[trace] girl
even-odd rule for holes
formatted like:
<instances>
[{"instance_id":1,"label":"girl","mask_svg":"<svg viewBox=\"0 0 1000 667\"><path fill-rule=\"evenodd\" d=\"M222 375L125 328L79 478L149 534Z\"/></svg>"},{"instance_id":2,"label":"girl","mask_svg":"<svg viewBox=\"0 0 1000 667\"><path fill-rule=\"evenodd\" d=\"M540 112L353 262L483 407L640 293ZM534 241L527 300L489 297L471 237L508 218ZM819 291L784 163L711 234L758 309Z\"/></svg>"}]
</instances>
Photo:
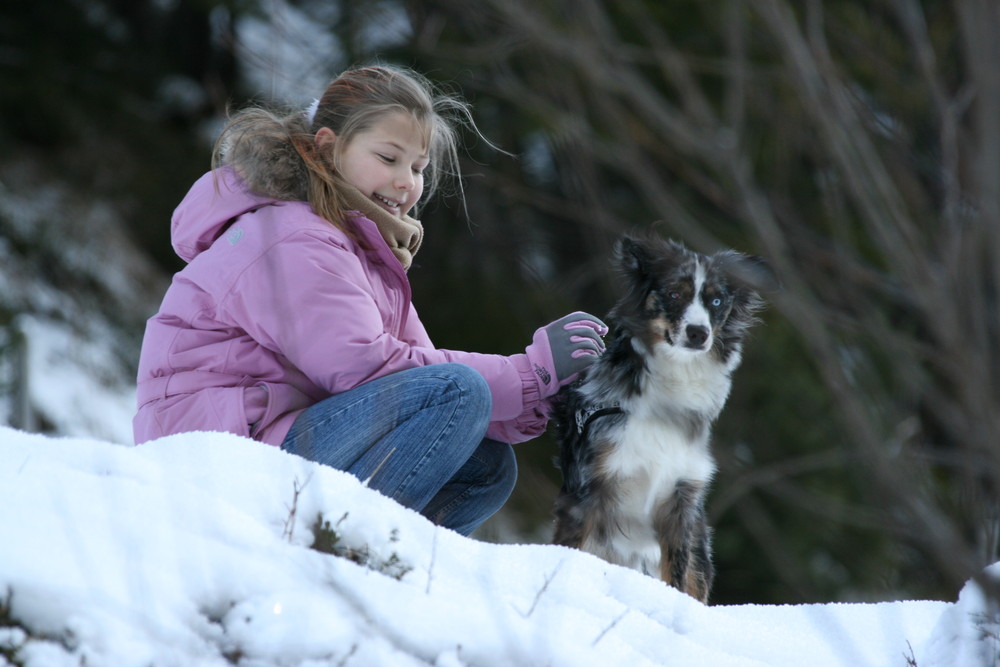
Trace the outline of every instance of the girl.
<instances>
[{"instance_id":1,"label":"girl","mask_svg":"<svg viewBox=\"0 0 1000 667\"><path fill-rule=\"evenodd\" d=\"M174 276L158 313L149 320L141 351L134 432L137 443L183 431L208 430L234 432L350 473L437 523L467 535L504 504L517 474L511 444L534 438L546 428L547 399L601 355L606 325L591 315L576 312L538 330L523 354L504 356L435 349L414 310L406 272L423 238L421 223L408 215L424 193L433 194L441 173L458 174L455 117L475 128L464 102L436 94L422 77L401 69L379 66L349 70L336 79L308 112L281 117L260 108L237 113L218 139L211 172L198 180L173 214L172 245L188 265Z\"/></svg>"}]
</instances>

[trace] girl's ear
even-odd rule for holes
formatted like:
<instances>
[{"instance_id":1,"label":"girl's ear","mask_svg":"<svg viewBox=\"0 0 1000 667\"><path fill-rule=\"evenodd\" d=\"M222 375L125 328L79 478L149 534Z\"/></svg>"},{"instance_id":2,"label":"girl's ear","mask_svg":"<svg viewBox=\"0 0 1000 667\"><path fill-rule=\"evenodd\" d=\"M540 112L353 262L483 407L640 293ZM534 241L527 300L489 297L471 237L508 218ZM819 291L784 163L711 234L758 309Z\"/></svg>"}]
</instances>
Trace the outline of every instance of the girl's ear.
<instances>
[{"instance_id":1,"label":"girl's ear","mask_svg":"<svg viewBox=\"0 0 1000 667\"><path fill-rule=\"evenodd\" d=\"M318 148L322 151L331 150L335 146L337 139L336 135L329 127L322 127L317 132L315 136L315 140Z\"/></svg>"}]
</instances>

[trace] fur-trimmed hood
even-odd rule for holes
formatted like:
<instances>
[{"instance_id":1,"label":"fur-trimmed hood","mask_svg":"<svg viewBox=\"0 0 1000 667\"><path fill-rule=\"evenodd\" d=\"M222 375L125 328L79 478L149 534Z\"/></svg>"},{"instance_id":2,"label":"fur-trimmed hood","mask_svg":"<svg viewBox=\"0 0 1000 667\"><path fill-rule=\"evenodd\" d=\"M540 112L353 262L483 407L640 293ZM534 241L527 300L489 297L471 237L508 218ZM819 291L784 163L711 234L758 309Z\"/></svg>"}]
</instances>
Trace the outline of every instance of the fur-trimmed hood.
<instances>
[{"instance_id":1,"label":"fur-trimmed hood","mask_svg":"<svg viewBox=\"0 0 1000 667\"><path fill-rule=\"evenodd\" d=\"M172 244L179 256L188 262L211 245L236 217L264 206L290 201L308 201L308 173L305 165L286 135L257 137L252 141L239 141L224 154L226 166L215 170L216 185L214 193L194 189L174 212L171 229ZM423 227L419 221L409 216L398 218L383 210L357 189L345 183L340 190L349 209L374 222L387 246L407 270L423 240Z\"/></svg>"},{"instance_id":2,"label":"fur-trimmed hood","mask_svg":"<svg viewBox=\"0 0 1000 667\"><path fill-rule=\"evenodd\" d=\"M234 168L246 184L249 191L259 195L285 201L304 201L308 199L308 174L306 165L290 139L290 133L283 128L276 127L272 133L254 133L252 137L241 137L226 147L223 152L223 162Z\"/></svg>"}]
</instances>

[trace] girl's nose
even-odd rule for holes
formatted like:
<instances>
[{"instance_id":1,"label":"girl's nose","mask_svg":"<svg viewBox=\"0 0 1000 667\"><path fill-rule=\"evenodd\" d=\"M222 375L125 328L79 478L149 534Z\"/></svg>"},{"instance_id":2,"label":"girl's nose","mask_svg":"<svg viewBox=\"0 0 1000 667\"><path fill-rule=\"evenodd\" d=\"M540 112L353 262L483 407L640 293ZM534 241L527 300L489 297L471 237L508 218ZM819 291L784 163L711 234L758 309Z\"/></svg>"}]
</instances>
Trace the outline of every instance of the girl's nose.
<instances>
[{"instance_id":1,"label":"girl's nose","mask_svg":"<svg viewBox=\"0 0 1000 667\"><path fill-rule=\"evenodd\" d=\"M408 168L406 171L398 175L396 179L396 187L405 191L411 191L415 186L415 178L412 172Z\"/></svg>"}]
</instances>

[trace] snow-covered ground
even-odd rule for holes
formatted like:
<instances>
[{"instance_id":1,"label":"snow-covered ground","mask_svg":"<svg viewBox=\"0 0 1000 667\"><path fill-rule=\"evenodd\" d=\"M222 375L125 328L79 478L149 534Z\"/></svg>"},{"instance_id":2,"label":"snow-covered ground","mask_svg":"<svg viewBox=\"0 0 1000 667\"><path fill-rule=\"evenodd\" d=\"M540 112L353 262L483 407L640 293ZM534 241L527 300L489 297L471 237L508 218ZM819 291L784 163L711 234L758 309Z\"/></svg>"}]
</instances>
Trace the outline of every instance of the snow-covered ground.
<instances>
[{"instance_id":1,"label":"snow-covered ground","mask_svg":"<svg viewBox=\"0 0 1000 667\"><path fill-rule=\"evenodd\" d=\"M703 665L980 667L997 663L999 625L974 584L967 585L956 602L925 601L787 606L705 606L655 580L560 546L483 543L437 527L346 475L237 436L205 433L179 434L135 448L92 439L47 437L0 426L0 663L37 666L352 665L602 666Z\"/></svg>"}]
</instances>

